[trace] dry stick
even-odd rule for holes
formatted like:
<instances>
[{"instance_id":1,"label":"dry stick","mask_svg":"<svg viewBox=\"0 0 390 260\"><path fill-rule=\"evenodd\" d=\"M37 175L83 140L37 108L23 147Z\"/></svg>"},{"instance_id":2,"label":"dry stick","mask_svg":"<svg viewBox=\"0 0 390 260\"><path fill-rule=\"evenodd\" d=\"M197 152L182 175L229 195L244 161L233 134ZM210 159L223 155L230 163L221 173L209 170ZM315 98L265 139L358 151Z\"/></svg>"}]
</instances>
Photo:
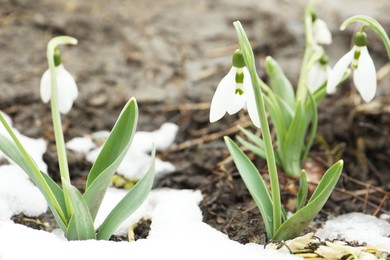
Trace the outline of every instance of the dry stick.
<instances>
[{"instance_id":1,"label":"dry stick","mask_svg":"<svg viewBox=\"0 0 390 260\"><path fill-rule=\"evenodd\" d=\"M390 214L390 212L382 208L382 205L377 205L371 202L372 201L367 201L354 193L349 191L345 189L335 188L335 190L346 194L351 196L356 199L363 202L363 203L366 202L366 204L371 206L372 207L378 209L375 211L380 211L386 214ZM387 193L385 197L387 198Z\"/></svg>"},{"instance_id":2,"label":"dry stick","mask_svg":"<svg viewBox=\"0 0 390 260\"><path fill-rule=\"evenodd\" d=\"M374 213L371 215L376 216L377 216L381 210L381 209L388 197L388 195L387 193L381 201Z\"/></svg>"},{"instance_id":3,"label":"dry stick","mask_svg":"<svg viewBox=\"0 0 390 260\"><path fill-rule=\"evenodd\" d=\"M387 63L377 71L377 81L381 81L389 72L390 74L390 64L389 62Z\"/></svg>"},{"instance_id":4,"label":"dry stick","mask_svg":"<svg viewBox=\"0 0 390 260\"><path fill-rule=\"evenodd\" d=\"M230 135L240 131L237 127L238 126L235 126L224 130L201 137L186 141L175 146L167 152L175 152L183 150L193 146L216 140L221 138L226 135ZM242 127L248 127L248 126L252 125L251 121L245 121L247 122L243 122Z\"/></svg>"},{"instance_id":5,"label":"dry stick","mask_svg":"<svg viewBox=\"0 0 390 260\"><path fill-rule=\"evenodd\" d=\"M210 103L208 102L205 102L201 103L190 103L172 104L168 104L163 106L163 110L168 112L178 110L182 111L193 110L205 110L210 108Z\"/></svg>"}]
</instances>

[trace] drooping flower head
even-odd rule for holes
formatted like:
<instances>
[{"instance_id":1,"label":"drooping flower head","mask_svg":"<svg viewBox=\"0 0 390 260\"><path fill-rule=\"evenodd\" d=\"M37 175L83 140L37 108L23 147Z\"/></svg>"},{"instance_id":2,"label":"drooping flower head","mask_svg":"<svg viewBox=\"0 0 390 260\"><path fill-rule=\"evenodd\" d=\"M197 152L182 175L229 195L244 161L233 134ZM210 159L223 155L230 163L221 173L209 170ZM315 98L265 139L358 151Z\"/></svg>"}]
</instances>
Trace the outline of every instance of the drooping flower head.
<instances>
[{"instance_id":1,"label":"drooping flower head","mask_svg":"<svg viewBox=\"0 0 390 260\"><path fill-rule=\"evenodd\" d=\"M260 123L257 111L255 99L249 72L245 65L241 50L236 50L232 57L232 63L233 65L229 72L220 82L212 99L210 109L210 122L212 123L217 121L223 117L226 112L231 115L236 113L243 108L246 107L248 111L249 116L256 127L260 128Z\"/></svg>"},{"instance_id":2,"label":"drooping flower head","mask_svg":"<svg viewBox=\"0 0 390 260\"><path fill-rule=\"evenodd\" d=\"M69 112L72 106L74 101L78 95L78 89L75 81L71 74L65 69L61 61L60 53L58 49L56 49L54 56L55 71L57 80L58 100L59 110L63 115ZM44 103L48 103L51 98L51 76L49 68L44 73L41 79L40 84L40 94L41 98Z\"/></svg>"},{"instance_id":3,"label":"drooping flower head","mask_svg":"<svg viewBox=\"0 0 390 260\"><path fill-rule=\"evenodd\" d=\"M366 44L367 40L367 35L363 32L359 32L355 34L354 41L355 44L353 48L338 61L335 65L329 77L327 85L327 93L331 94L335 92L336 88L349 66L353 69L353 81L356 88L360 94L364 101L369 102L374 98L376 91L377 86L375 66L372 59L369 54Z\"/></svg>"},{"instance_id":4,"label":"drooping flower head","mask_svg":"<svg viewBox=\"0 0 390 260\"><path fill-rule=\"evenodd\" d=\"M331 67L329 66L328 57L324 54L318 61L314 63L312 67L310 69L308 75L308 86L311 93L313 93L317 90L327 81L329 76L330 76L331 71Z\"/></svg>"},{"instance_id":5,"label":"drooping flower head","mask_svg":"<svg viewBox=\"0 0 390 260\"><path fill-rule=\"evenodd\" d=\"M316 44L324 44L328 45L332 43L332 36L330 31L326 23L326 22L319 18L317 16L315 13L312 13L312 24L313 38Z\"/></svg>"}]
</instances>

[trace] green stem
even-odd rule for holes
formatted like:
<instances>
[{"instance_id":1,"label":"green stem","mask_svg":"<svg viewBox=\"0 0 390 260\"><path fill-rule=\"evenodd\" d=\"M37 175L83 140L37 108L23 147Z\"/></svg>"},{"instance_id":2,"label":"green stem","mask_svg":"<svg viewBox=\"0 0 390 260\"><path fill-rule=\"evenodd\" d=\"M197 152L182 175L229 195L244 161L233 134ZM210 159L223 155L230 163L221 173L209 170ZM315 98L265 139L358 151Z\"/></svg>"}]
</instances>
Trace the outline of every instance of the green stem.
<instances>
[{"instance_id":1,"label":"green stem","mask_svg":"<svg viewBox=\"0 0 390 260\"><path fill-rule=\"evenodd\" d=\"M297 88L296 100L300 100L305 101L308 89L307 86L307 78L309 70L308 62L312 59L313 54L315 53L314 48L314 44L312 24L313 24L312 20L312 16L313 8L317 1L318 0L311 0L306 7L304 17L305 39L305 44L306 46L302 64L301 66L300 75L298 83Z\"/></svg>"},{"instance_id":2,"label":"green stem","mask_svg":"<svg viewBox=\"0 0 390 260\"><path fill-rule=\"evenodd\" d=\"M77 40L71 37L65 36L54 37L48 44L47 49L47 57L51 78L51 108L54 131L60 172L61 178L64 194L65 201L68 213L69 218L73 213L68 189L66 187L70 186L64 183L70 184L70 178L67 158L63 132L60 113L58 103L58 90L56 72L54 58L55 49L58 48L58 45L65 44L76 44Z\"/></svg>"},{"instance_id":3,"label":"green stem","mask_svg":"<svg viewBox=\"0 0 390 260\"><path fill-rule=\"evenodd\" d=\"M266 85L257 75L254 61L254 57L251 45L240 22L236 20L233 24L237 32L239 42L245 62L250 73L253 86L260 123L264 142L267 165L269 170L272 200L273 202L273 233L275 234L281 225L281 201L278 175L276 165L275 158L269 126L267 118L263 96L261 88L266 89Z\"/></svg>"},{"instance_id":4,"label":"green stem","mask_svg":"<svg viewBox=\"0 0 390 260\"><path fill-rule=\"evenodd\" d=\"M340 26L340 30L345 30L349 24L353 23L354 22L363 22L364 26L362 27L368 27L370 28L380 37L384 44L388 54L388 55L390 59L390 41L388 36L386 32L382 26L376 20L371 17L363 15L357 15L352 17L351 17L344 21L342 25Z\"/></svg>"}]
</instances>

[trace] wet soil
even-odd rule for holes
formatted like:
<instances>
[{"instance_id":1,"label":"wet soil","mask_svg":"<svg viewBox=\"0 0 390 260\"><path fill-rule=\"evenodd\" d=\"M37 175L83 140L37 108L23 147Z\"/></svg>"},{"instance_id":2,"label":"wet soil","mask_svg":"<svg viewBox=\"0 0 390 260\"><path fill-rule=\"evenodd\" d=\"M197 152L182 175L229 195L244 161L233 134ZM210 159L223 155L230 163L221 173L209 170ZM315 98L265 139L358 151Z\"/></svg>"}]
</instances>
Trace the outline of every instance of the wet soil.
<instances>
[{"instance_id":1,"label":"wet soil","mask_svg":"<svg viewBox=\"0 0 390 260\"><path fill-rule=\"evenodd\" d=\"M261 217L230 158L222 137L227 134L233 138L239 133L235 125L252 126L245 112L226 117L214 124L208 122L209 103L219 81L229 69L231 52L237 47L232 21L241 20L254 47L260 75L264 77L263 60L268 54L277 59L292 82L296 84L303 51L303 28L301 19L305 1L297 1L293 4L287 1L229 1L179 1L175 0L151 1L87 1L11 0L0 0L1 7L0 14L0 109L12 117L15 127L27 136L44 137L48 144L48 150L44 157L53 178L58 181L58 169L49 108L39 100L39 78L46 68L45 49L47 41L55 35L66 34L76 37L79 41L78 47L63 47L63 63L76 78L80 89L80 95L70 113L62 118L66 140L100 130L111 129L124 103L133 95L137 98L140 109L139 130L156 130L163 122L174 122L180 127L174 146L158 155L176 166L176 172L159 180L154 187L170 187L180 189L201 189L204 198L200 205L206 223L227 234L230 238L243 243L265 243L265 234ZM317 138L304 166L310 175L320 177L330 165L342 158L345 162L343 175L335 191L317 219L313 228L318 227L328 217L354 211L378 215L390 212L390 77L387 73L385 49L376 36L370 38L369 47L378 70L378 92L374 102L363 104L349 79L335 95L327 97L319 106L319 124ZM333 1L320 5L319 13L327 17L334 36L334 44L327 49L332 64L350 48L352 29L342 33L338 31L339 24L346 18L361 11L378 19L385 28L390 28L390 19L387 15L390 5L386 0L372 2L365 0L351 6L349 1ZM82 189L90 164L69 151L69 160L73 184ZM280 173L283 203L288 210L294 203L297 181ZM14 217L15 221L40 229L52 230L55 226L48 213L38 218ZM267 169L265 161L250 155L267 181ZM142 237L147 236L147 225L135 232Z\"/></svg>"}]
</instances>

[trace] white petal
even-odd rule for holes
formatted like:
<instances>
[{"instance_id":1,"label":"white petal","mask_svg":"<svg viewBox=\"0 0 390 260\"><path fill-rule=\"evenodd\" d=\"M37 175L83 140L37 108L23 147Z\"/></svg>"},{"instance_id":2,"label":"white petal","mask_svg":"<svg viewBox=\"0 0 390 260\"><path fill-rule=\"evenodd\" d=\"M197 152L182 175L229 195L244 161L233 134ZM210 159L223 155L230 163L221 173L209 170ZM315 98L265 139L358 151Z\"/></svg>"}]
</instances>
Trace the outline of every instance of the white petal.
<instances>
[{"instance_id":1,"label":"white petal","mask_svg":"<svg viewBox=\"0 0 390 260\"><path fill-rule=\"evenodd\" d=\"M260 124L255 97L249 72L246 66L243 70L244 74L244 79L248 79L250 79L246 81L244 80L244 91L246 102L246 107L250 118L252 122L256 127L261 128Z\"/></svg>"},{"instance_id":2,"label":"white petal","mask_svg":"<svg viewBox=\"0 0 390 260\"><path fill-rule=\"evenodd\" d=\"M56 68L57 78L58 91L59 109L62 114L65 114L69 112L73 104L73 101L77 98L78 94L78 91L76 83L74 79L70 73L61 65Z\"/></svg>"},{"instance_id":3,"label":"white petal","mask_svg":"<svg viewBox=\"0 0 390 260\"><path fill-rule=\"evenodd\" d=\"M330 70L330 66L322 65L318 62L313 65L308 74L308 86L311 92L312 93L313 93L323 84L327 81Z\"/></svg>"},{"instance_id":4,"label":"white petal","mask_svg":"<svg viewBox=\"0 0 390 260\"><path fill-rule=\"evenodd\" d=\"M246 104L248 113L250 118L252 122L256 127L261 128L259 117L259 116L256 103L255 98L254 92L252 86L246 90Z\"/></svg>"},{"instance_id":5,"label":"white petal","mask_svg":"<svg viewBox=\"0 0 390 260\"><path fill-rule=\"evenodd\" d=\"M341 58L335 65L329 76L327 84L327 93L331 94L335 93L337 85L338 85L344 74L347 70L352 61L355 49L355 45L351 51L350 51Z\"/></svg>"},{"instance_id":6,"label":"white petal","mask_svg":"<svg viewBox=\"0 0 390 260\"><path fill-rule=\"evenodd\" d=\"M43 102L45 103L49 102L49 101L51 97L51 80L50 71L48 70L46 70L42 76L40 83L40 95Z\"/></svg>"},{"instance_id":7,"label":"white petal","mask_svg":"<svg viewBox=\"0 0 390 260\"><path fill-rule=\"evenodd\" d=\"M367 47L362 47L360 56L359 61L358 68L354 72L354 83L357 89L364 101L368 102L372 100L376 93L377 83L376 76L376 72L374 63L368 52Z\"/></svg>"},{"instance_id":8,"label":"white petal","mask_svg":"<svg viewBox=\"0 0 390 260\"><path fill-rule=\"evenodd\" d=\"M319 44L331 44L332 42L332 36L330 31L326 23L322 19L318 19L318 17L313 24L313 37L315 42Z\"/></svg>"},{"instance_id":9,"label":"white petal","mask_svg":"<svg viewBox=\"0 0 390 260\"><path fill-rule=\"evenodd\" d=\"M212 123L217 121L222 118L225 114L229 105L235 94L235 80L236 68L232 67L227 75L220 82L212 99L210 109L210 122Z\"/></svg>"},{"instance_id":10,"label":"white petal","mask_svg":"<svg viewBox=\"0 0 390 260\"><path fill-rule=\"evenodd\" d=\"M241 94L243 95L237 94L235 94L230 103L227 109L227 112L231 115L232 115L236 113L244 107L246 102L245 93Z\"/></svg>"}]
</instances>

